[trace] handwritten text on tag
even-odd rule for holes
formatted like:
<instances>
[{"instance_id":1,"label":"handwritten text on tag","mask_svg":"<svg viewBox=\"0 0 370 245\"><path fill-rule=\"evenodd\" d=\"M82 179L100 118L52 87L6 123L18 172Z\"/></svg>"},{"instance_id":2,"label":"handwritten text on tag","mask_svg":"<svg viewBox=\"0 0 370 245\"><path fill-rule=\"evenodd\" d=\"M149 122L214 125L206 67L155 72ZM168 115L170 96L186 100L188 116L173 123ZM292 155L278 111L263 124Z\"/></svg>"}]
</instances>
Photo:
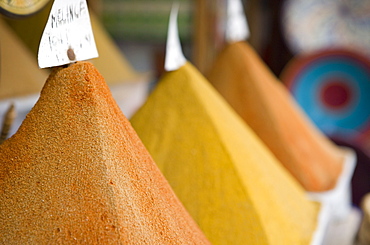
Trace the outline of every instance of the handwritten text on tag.
<instances>
[{"instance_id":1,"label":"handwritten text on tag","mask_svg":"<svg viewBox=\"0 0 370 245\"><path fill-rule=\"evenodd\" d=\"M53 6L46 26L40 43L39 52L39 66L42 68L63 65L76 61L94 58L98 56L92 31L86 0L56 0Z\"/></svg>"}]
</instances>

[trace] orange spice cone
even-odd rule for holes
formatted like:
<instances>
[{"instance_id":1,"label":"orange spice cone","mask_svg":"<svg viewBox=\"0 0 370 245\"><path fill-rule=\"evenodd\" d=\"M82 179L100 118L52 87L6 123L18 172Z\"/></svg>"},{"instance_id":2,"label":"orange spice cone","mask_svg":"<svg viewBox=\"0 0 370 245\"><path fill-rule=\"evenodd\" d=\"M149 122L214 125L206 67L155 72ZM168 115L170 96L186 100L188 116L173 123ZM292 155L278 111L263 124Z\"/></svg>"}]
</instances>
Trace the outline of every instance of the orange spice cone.
<instances>
[{"instance_id":1,"label":"orange spice cone","mask_svg":"<svg viewBox=\"0 0 370 245\"><path fill-rule=\"evenodd\" d=\"M342 172L344 152L337 147L322 134L311 122L301 110L288 92L269 70L249 44L245 42L239 42L228 45L218 57L208 76L209 80L243 119L256 133L286 168L303 186L306 190L318 192L330 190L335 187L338 179Z\"/></svg>"},{"instance_id":2,"label":"orange spice cone","mask_svg":"<svg viewBox=\"0 0 370 245\"><path fill-rule=\"evenodd\" d=\"M197 70L188 62L178 70L166 73L141 109L132 117L131 122L140 137L184 205L203 231L213 244L253 245L276 244L310 244L317 226L319 205L307 200L303 189L296 181L277 161L258 138L235 113Z\"/></svg>"},{"instance_id":3,"label":"orange spice cone","mask_svg":"<svg viewBox=\"0 0 370 245\"><path fill-rule=\"evenodd\" d=\"M15 135L0 145L0 243L7 244L178 244L210 244L185 210L158 169L133 129L116 104L103 78L89 62L79 62L68 67L55 69L49 77L42 91L40 98Z\"/></svg>"}]
</instances>

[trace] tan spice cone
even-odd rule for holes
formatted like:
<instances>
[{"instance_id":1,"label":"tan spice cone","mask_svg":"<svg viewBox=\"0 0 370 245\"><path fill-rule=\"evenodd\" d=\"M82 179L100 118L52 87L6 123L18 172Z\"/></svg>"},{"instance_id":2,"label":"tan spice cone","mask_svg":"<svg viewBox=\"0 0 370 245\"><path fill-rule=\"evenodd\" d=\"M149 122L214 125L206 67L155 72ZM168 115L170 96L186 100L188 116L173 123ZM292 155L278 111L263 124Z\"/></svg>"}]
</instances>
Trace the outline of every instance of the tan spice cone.
<instances>
[{"instance_id":1,"label":"tan spice cone","mask_svg":"<svg viewBox=\"0 0 370 245\"><path fill-rule=\"evenodd\" d=\"M0 99L22 96L36 93L40 93L43 83L47 77L47 72L38 68L37 61L29 50L7 24L0 18Z\"/></svg>"},{"instance_id":2,"label":"tan spice cone","mask_svg":"<svg viewBox=\"0 0 370 245\"><path fill-rule=\"evenodd\" d=\"M323 135L311 122L298 106L289 93L266 66L247 42L239 42L228 45L219 55L208 76L209 80L241 117L256 133L294 177L309 191L326 191L331 189L336 185L338 178L342 171L344 153Z\"/></svg>"},{"instance_id":3,"label":"tan spice cone","mask_svg":"<svg viewBox=\"0 0 370 245\"><path fill-rule=\"evenodd\" d=\"M363 213L362 222L359 231L358 236L358 240L359 244L357 245L366 245L370 244L370 192L363 197L361 204L361 206Z\"/></svg>"},{"instance_id":4,"label":"tan spice cone","mask_svg":"<svg viewBox=\"0 0 370 245\"><path fill-rule=\"evenodd\" d=\"M79 62L67 68L58 68L52 72L43 89L40 98L15 135L3 143L0 147L0 243L5 244L210 244L180 203L133 129L116 104L103 78L89 62Z\"/></svg>"},{"instance_id":5,"label":"tan spice cone","mask_svg":"<svg viewBox=\"0 0 370 245\"><path fill-rule=\"evenodd\" d=\"M317 226L319 205L307 200L303 189L296 181L280 164L257 137L198 71L189 62L178 70L166 73L143 106L131 119L131 123L176 193L184 205L203 231L213 244L237 245L292 244L310 244Z\"/></svg>"},{"instance_id":6,"label":"tan spice cone","mask_svg":"<svg viewBox=\"0 0 370 245\"><path fill-rule=\"evenodd\" d=\"M94 34L94 38L99 52L99 57L91 61L94 65L104 77L108 84L109 85L121 84L126 83L144 81L150 81L150 73L139 73L133 68L119 48L114 42L97 17L93 12L90 12L90 18Z\"/></svg>"}]
</instances>

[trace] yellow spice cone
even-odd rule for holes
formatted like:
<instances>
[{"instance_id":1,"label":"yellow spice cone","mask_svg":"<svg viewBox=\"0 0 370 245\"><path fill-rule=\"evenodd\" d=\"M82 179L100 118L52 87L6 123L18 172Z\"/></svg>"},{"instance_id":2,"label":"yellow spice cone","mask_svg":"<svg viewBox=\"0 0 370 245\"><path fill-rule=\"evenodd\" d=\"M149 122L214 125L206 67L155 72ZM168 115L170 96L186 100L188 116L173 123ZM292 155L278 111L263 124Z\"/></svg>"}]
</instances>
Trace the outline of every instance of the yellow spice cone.
<instances>
[{"instance_id":1,"label":"yellow spice cone","mask_svg":"<svg viewBox=\"0 0 370 245\"><path fill-rule=\"evenodd\" d=\"M255 132L288 170L303 186L307 191L326 191L334 187L342 170L344 153L315 128L311 122L296 104L289 93L263 63L254 50L245 42L238 42L227 46L218 57L209 74L208 79L243 119Z\"/></svg>"},{"instance_id":2,"label":"yellow spice cone","mask_svg":"<svg viewBox=\"0 0 370 245\"><path fill-rule=\"evenodd\" d=\"M44 70L40 70L37 65L37 61L32 54L6 23L0 19L0 99L22 96L41 92L43 82L47 78L47 74Z\"/></svg>"},{"instance_id":3,"label":"yellow spice cone","mask_svg":"<svg viewBox=\"0 0 370 245\"><path fill-rule=\"evenodd\" d=\"M276 244L309 244L317 224L318 205L307 200L303 190L281 166L253 133L232 110L203 77L189 62L188 63L176 71L167 73L159 83L142 108L133 116L131 123L178 196L192 216L213 244L253 245Z\"/></svg>"},{"instance_id":4,"label":"yellow spice cone","mask_svg":"<svg viewBox=\"0 0 370 245\"><path fill-rule=\"evenodd\" d=\"M185 210L175 195L127 120L113 99L103 78L91 64L86 62L80 62L64 69L58 68L52 73L44 86L39 100L14 136L4 142L0 147L0 244L182 244L210 244Z\"/></svg>"}]
</instances>

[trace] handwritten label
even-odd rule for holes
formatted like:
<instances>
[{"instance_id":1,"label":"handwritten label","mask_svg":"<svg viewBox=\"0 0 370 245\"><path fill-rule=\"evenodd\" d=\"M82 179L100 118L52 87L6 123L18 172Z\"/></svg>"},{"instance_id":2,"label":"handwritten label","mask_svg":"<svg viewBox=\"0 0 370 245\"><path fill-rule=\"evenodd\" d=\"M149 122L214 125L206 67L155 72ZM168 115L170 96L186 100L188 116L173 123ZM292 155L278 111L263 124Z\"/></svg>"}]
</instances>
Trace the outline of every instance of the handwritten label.
<instances>
[{"instance_id":1,"label":"handwritten label","mask_svg":"<svg viewBox=\"0 0 370 245\"><path fill-rule=\"evenodd\" d=\"M170 16L168 31L167 38L166 51L165 66L165 70L168 71L173 71L178 69L186 63L186 59L183 54L179 37L177 22L178 11L179 9L179 4L175 3L172 8Z\"/></svg>"},{"instance_id":2,"label":"handwritten label","mask_svg":"<svg viewBox=\"0 0 370 245\"><path fill-rule=\"evenodd\" d=\"M42 36L39 48L38 58L39 68L58 66L78 61L90 59L98 57L98 53L96 47L89 16L88 8L85 0L55 0L50 13L49 18Z\"/></svg>"}]
</instances>

